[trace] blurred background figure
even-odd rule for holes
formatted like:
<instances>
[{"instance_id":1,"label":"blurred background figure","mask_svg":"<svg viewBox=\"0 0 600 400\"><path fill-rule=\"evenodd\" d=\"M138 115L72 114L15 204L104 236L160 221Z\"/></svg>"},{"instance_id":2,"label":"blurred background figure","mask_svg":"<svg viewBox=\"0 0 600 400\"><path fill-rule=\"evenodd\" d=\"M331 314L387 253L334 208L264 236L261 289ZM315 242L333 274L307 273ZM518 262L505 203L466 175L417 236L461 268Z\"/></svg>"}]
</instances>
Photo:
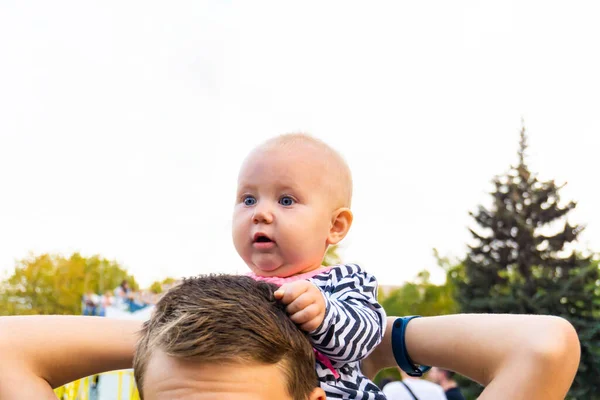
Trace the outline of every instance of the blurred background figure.
<instances>
[{"instance_id":1,"label":"blurred background figure","mask_svg":"<svg viewBox=\"0 0 600 400\"><path fill-rule=\"evenodd\" d=\"M454 376L454 372L436 367L432 367L428 375L429 379L441 386L445 393L447 399L450 400L465 400L465 399L460 390L457 383L453 378Z\"/></svg>"},{"instance_id":2,"label":"blurred background figure","mask_svg":"<svg viewBox=\"0 0 600 400\"><path fill-rule=\"evenodd\" d=\"M113 299L112 292L108 290L104 293L104 294L100 296L100 304L98 310L98 316L106 316L106 309L112 305L113 303Z\"/></svg>"},{"instance_id":3,"label":"blurred background figure","mask_svg":"<svg viewBox=\"0 0 600 400\"><path fill-rule=\"evenodd\" d=\"M382 389L388 400L446 400L446 396L444 395L444 391L440 385L431 382L424 379L411 377L409 376L403 371L399 369L403 381L398 381L387 383L383 389Z\"/></svg>"},{"instance_id":4,"label":"blurred background figure","mask_svg":"<svg viewBox=\"0 0 600 400\"><path fill-rule=\"evenodd\" d=\"M388 384L392 382L394 382L394 380L389 378L385 378L380 381L378 386L382 389Z\"/></svg>"},{"instance_id":5,"label":"blurred background figure","mask_svg":"<svg viewBox=\"0 0 600 400\"><path fill-rule=\"evenodd\" d=\"M88 290L83 297L83 315L93 316L97 315L98 310L100 302L100 297L91 290Z\"/></svg>"},{"instance_id":6,"label":"blurred background figure","mask_svg":"<svg viewBox=\"0 0 600 400\"><path fill-rule=\"evenodd\" d=\"M129 311L130 306L132 298L132 292L128 281L124 279L118 287L114 289L114 305L118 308L125 311Z\"/></svg>"}]
</instances>

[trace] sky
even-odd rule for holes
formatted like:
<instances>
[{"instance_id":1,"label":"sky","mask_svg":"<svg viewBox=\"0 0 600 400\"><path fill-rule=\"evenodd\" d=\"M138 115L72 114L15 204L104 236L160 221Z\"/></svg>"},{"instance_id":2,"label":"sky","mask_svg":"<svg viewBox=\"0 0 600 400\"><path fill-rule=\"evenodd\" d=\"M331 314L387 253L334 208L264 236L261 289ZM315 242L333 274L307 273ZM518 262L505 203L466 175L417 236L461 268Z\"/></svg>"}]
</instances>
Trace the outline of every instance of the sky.
<instances>
[{"instance_id":1,"label":"sky","mask_svg":"<svg viewBox=\"0 0 600 400\"><path fill-rule=\"evenodd\" d=\"M194 1L158 2L1 1L0 5L0 272L9 273L18 260L40 253L99 255L123 263L143 286L167 276L179 277L211 272L245 273L246 268L233 247L230 230L238 169L245 155L263 140L282 133L302 131L323 139L343 154L354 172L354 224L340 251L345 261L359 263L387 286L413 279L419 270L430 269L434 280L444 280L431 249L445 256L462 257L469 241L470 212L489 201L490 181L515 163L522 118L529 136L528 163L540 178L566 183L562 196L579 202L570 220L588 225L581 237L581 247L600 250L600 220L597 152L600 147L600 27L598 2L505 1L275 2Z\"/></svg>"}]
</instances>

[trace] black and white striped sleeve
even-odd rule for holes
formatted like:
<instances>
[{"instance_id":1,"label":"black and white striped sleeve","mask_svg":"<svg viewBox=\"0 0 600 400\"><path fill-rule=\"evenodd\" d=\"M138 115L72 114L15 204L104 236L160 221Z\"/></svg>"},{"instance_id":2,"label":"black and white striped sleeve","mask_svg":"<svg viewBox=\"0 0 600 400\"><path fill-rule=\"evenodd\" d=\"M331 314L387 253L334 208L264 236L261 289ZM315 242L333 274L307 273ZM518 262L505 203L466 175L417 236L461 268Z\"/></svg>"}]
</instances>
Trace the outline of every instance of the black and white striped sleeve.
<instances>
[{"instance_id":1,"label":"black and white striped sleeve","mask_svg":"<svg viewBox=\"0 0 600 400\"><path fill-rule=\"evenodd\" d=\"M315 348L330 359L334 363L345 363L362 360L381 342L384 333L386 318L384 308L377 302L377 282L374 276L362 270L357 264L335 266L329 272L315 276L309 280L321 289L326 303L326 313L323 323L309 335Z\"/></svg>"}]
</instances>

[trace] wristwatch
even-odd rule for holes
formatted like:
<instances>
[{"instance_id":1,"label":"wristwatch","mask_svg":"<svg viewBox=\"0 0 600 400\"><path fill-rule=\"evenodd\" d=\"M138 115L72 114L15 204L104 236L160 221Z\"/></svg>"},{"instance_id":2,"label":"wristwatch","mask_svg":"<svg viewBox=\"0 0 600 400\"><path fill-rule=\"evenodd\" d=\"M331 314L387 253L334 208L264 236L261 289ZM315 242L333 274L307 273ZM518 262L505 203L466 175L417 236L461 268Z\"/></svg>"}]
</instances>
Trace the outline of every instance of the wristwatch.
<instances>
[{"instance_id":1,"label":"wristwatch","mask_svg":"<svg viewBox=\"0 0 600 400\"><path fill-rule=\"evenodd\" d=\"M417 366L410 358L406 349L405 336L406 328L408 324L412 319L421 317L419 316L409 316L397 318L394 322L392 329L392 350L396 361L399 367L411 377L420 377L432 367L421 365Z\"/></svg>"}]
</instances>

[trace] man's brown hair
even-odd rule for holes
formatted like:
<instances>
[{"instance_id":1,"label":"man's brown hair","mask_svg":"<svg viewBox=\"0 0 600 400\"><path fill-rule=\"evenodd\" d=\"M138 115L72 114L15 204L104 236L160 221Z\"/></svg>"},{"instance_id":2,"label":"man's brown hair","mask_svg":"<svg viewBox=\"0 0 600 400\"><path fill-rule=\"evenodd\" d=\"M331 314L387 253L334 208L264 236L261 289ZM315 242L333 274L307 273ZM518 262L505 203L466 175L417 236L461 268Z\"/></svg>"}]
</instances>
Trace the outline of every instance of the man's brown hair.
<instances>
[{"instance_id":1,"label":"man's brown hair","mask_svg":"<svg viewBox=\"0 0 600 400\"><path fill-rule=\"evenodd\" d=\"M153 353L158 350L173 358L197 360L202 363L278 364L287 380L286 385L290 396L295 400L305 400L318 385L313 348L305 334L299 330L286 313L283 305L274 298L273 293L278 287L268 283L256 281L246 276L228 275L208 275L184 279L182 283L169 290L158 302L150 320L144 323L134 359L134 376L143 400L144 377L148 363Z\"/></svg>"}]
</instances>

